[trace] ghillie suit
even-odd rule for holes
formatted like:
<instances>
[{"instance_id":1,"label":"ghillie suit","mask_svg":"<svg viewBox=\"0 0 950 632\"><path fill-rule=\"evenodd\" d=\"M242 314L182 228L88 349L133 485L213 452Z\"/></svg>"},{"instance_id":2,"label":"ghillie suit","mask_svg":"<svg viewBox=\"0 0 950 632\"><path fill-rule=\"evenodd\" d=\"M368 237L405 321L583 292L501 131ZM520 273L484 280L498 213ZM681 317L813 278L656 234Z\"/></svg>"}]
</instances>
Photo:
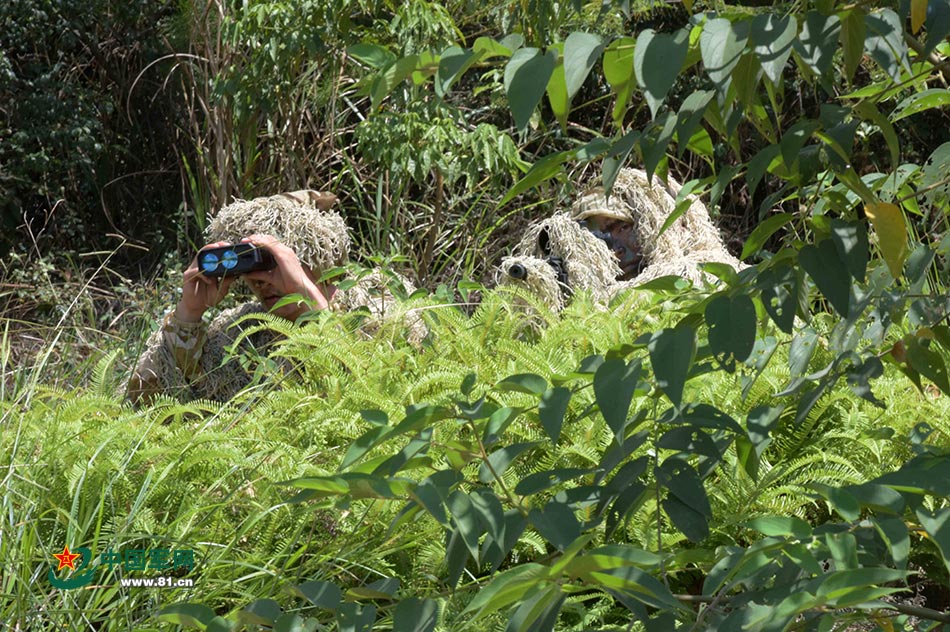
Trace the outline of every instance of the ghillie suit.
<instances>
[{"instance_id":1,"label":"ghillie suit","mask_svg":"<svg viewBox=\"0 0 950 632\"><path fill-rule=\"evenodd\" d=\"M512 283L524 286L544 303L556 310L561 310L575 291L587 291L596 303L607 304L617 285L616 279L622 272L613 253L606 244L565 213L559 213L531 226L516 247L512 256L503 258L500 268L499 283Z\"/></svg>"},{"instance_id":2,"label":"ghillie suit","mask_svg":"<svg viewBox=\"0 0 950 632\"><path fill-rule=\"evenodd\" d=\"M574 203L570 214L559 213L532 226L515 248L513 256L502 259L499 282L524 285L544 303L560 310L575 290L588 291L595 303L604 305L619 292L661 276L676 275L697 283L714 279L701 271L700 264L708 262L722 262L739 269L746 267L727 251L702 202L694 197L686 212L660 235L660 229L675 209L675 198L682 186L670 178L668 186L655 176L651 184L643 170L626 168L619 171L610 198L605 197L602 187L593 188ZM596 217L632 224L636 255L640 260L639 271L631 280L621 280L622 272L617 257L605 241L578 223Z\"/></svg>"},{"instance_id":3,"label":"ghillie suit","mask_svg":"<svg viewBox=\"0 0 950 632\"><path fill-rule=\"evenodd\" d=\"M265 314L267 310L256 301L220 312L210 324L182 322L171 312L165 317L162 327L151 335L128 385L128 397L134 401L165 394L180 400L205 399L226 401L250 383L253 376L238 359L242 356L263 357L282 336L260 325L262 320L248 315ZM299 191L245 201L239 200L221 209L208 228L207 241L236 241L255 233L271 235L295 251L301 262L310 267L317 277L326 269L346 263L350 239L343 217L331 209L337 198L331 194L314 191ZM417 345L428 332L416 313L385 308L397 302L378 271L359 280L350 290L337 290L330 299L330 310L341 311L366 307L369 313L362 330L371 332L387 317L404 316L408 330L407 338ZM412 292L412 286L405 280L405 291ZM282 363L281 370L290 369Z\"/></svg>"}]
</instances>

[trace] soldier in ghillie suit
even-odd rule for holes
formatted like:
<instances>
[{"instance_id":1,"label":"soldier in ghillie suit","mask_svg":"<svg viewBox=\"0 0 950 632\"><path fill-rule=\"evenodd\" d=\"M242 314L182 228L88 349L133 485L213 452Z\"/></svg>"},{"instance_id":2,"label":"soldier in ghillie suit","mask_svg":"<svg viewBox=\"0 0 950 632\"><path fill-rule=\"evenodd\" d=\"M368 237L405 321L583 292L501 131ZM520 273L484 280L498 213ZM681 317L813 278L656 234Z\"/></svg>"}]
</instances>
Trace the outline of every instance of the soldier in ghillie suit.
<instances>
[{"instance_id":1,"label":"soldier in ghillie suit","mask_svg":"<svg viewBox=\"0 0 950 632\"><path fill-rule=\"evenodd\" d=\"M312 309L351 309L360 305L368 306L371 316L382 316L379 306L381 294L395 300L384 286L368 289L359 284L359 297L348 296L330 284L319 281L322 272L346 262L351 241L343 218L331 208L338 198L331 194L314 191L300 191L246 201L239 200L221 209L208 228L209 247L245 242L269 251L276 265L273 269L250 272L241 276L258 300L220 312L208 325L203 320L204 312L220 303L236 277L210 277L199 271L196 258L185 271L181 298L174 310L165 317L161 328L151 336L128 385L128 397L137 402L163 393L181 400L200 399L227 400L251 382L251 374L227 351L239 339L239 349L264 355L280 335L245 316L270 312L293 322ZM306 300L275 306L284 296L297 294ZM419 321L410 324L410 337L418 337ZM376 300L359 302L364 294ZM405 282L407 292L414 289Z\"/></svg>"},{"instance_id":2,"label":"soldier in ghillie suit","mask_svg":"<svg viewBox=\"0 0 950 632\"><path fill-rule=\"evenodd\" d=\"M620 291L662 276L676 275L697 283L710 278L699 267L703 262L724 262L737 269L745 267L728 252L704 205L698 198L692 197L687 211L660 235L663 224L673 212L681 185L671 178L664 184L657 175L649 182L645 171L626 167L619 172L609 198L601 185L593 187L572 205L571 214L559 213L532 226L515 248L513 256L505 258L501 265L502 281L523 284L553 309L561 309L574 290L589 292L596 303L605 304Z\"/></svg>"}]
</instances>

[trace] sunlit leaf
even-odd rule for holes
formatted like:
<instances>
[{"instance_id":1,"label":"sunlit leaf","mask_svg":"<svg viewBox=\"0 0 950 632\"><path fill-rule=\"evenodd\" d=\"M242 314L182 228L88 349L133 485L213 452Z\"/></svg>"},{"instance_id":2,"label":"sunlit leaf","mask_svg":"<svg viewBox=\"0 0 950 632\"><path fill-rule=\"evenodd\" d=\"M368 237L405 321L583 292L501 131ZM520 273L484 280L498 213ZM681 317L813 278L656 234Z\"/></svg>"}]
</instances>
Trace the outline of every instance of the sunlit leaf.
<instances>
[{"instance_id":1,"label":"sunlit leaf","mask_svg":"<svg viewBox=\"0 0 950 632\"><path fill-rule=\"evenodd\" d=\"M563 66L568 100L572 99L580 89L604 48L601 37L595 34L579 32L573 32L565 39L563 54L564 59Z\"/></svg>"},{"instance_id":2,"label":"sunlit leaf","mask_svg":"<svg viewBox=\"0 0 950 632\"><path fill-rule=\"evenodd\" d=\"M754 50L765 73L773 83L778 83L792 50L793 44L797 36L798 25L794 16L789 15L781 16L772 13L756 15L752 21L750 31L750 38L754 46Z\"/></svg>"},{"instance_id":3,"label":"sunlit leaf","mask_svg":"<svg viewBox=\"0 0 950 632\"><path fill-rule=\"evenodd\" d=\"M877 236L878 246L883 257L893 277L898 279L902 274L904 262L908 254L907 231L904 216L899 207L890 203L876 202L865 205L865 213L872 225Z\"/></svg>"}]
</instances>

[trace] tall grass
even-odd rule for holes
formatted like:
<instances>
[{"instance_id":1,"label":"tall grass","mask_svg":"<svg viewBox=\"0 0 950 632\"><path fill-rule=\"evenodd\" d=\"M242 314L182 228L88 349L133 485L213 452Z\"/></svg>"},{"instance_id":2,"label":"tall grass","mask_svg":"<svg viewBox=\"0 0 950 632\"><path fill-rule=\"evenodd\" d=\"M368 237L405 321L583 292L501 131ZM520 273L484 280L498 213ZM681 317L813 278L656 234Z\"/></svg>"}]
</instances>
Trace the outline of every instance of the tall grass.
<instances>
[{"instance_id":1,"label":"tall grass","mask_svg":"<svg viewBox=\"0 0 950 632\"><path fill-rule=\"evenodd\" d=\"M262 597L293 605L286 586L321 578L352 587L395 575L416 586L429 585L442 566L441 527L428 520L390 531L399 507L377 501L358 501L347 507L319 507L309 503L288 504L295 491L278 483L292 478L334 472L350 442L366 429L360 410L380 409L395 417L410 403L453 401L464 378L473 373L476 395L510 374L568 375L585 357L674 322L677 303L662 295L637 294L603 312L580 298L560 316L535 305L527 313L501 291L487 293L470 318L457 307L430 298L417 301L431 332L422 349L405 342L399 322L366 336L351 316L330 315L293 331L277 353L300 365L296 375L249 389L227 404L162 400L136 410L122 400L124 347L115 340L139 340L152 325L151 318L126 318L117 333L102 332L103 348L80 364L52 363L55 348L70 339L63 325L34 363L7 381L0 405L0 472L5 490L0 521L0 557L4 565L0 618L9 629L158 629L155 614L161 606L182 601L201 602L226 615ZM743 476L741 467L709 488L719 523L718 537L727 542L743 537L742 520L771 512L804 514L821 509L806 488L812 482L844 483L866 480L907 460L907 436L916 422L948 415L947 401L918 394L902 376L887 375L876 383L877 394L891 404L886 411L875 409L843 390L821 403L803 426L780 425L762 463L767 472L756 482ZM45 577L62 546L87 547L96 555L111 549L191 549L196 553L195 587L170 589L122 588L118 579L158 573L101 569L94 583L76 590L55 590ZM585 467L610 442L610 430L580 414L594 402L592 392L577 393L559 446L511 469L512 478L553 467ZM768 399L788 378L782 361L775 361L744 400L736 377L718 371L691 382L692 396L712 402L741 421L746 411ZM651 548L658 543L650 503L626 525L624 538ZM535 412L506 431L506 441L532 441L544 436ZM546 555L543 545L526 536L514 552L522 560ZM444 444L462 431L449 420L435 429ZM4 375L10 375L11 338L0 338ZM496 392L500 404L517 406L523 394ZM456 620L466 599L451 604L446 621Z\"/></svg>"}]
</instances>

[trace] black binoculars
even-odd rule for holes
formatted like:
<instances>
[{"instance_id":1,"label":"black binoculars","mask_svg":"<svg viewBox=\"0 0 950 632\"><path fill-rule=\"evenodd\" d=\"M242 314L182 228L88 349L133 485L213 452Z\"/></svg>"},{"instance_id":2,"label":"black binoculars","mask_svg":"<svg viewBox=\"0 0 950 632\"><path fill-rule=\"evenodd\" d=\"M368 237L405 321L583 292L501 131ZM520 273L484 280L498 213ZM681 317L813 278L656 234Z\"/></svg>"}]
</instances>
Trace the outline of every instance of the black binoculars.
<instances>
[{"instance_id":1,"label":"black binoculars","mask_svg":"<svg viewBox=\"0 0 950 632\"><path fill-rule=\"evenodd\" d=\"M269 270L276 267L276 262L272 255L266 248L262 248L250 243L239 243L231 245L202 249L197 256L199 269L204 275L213 277L236 276L255 271Z\"/></svg>"}]
</instances>

